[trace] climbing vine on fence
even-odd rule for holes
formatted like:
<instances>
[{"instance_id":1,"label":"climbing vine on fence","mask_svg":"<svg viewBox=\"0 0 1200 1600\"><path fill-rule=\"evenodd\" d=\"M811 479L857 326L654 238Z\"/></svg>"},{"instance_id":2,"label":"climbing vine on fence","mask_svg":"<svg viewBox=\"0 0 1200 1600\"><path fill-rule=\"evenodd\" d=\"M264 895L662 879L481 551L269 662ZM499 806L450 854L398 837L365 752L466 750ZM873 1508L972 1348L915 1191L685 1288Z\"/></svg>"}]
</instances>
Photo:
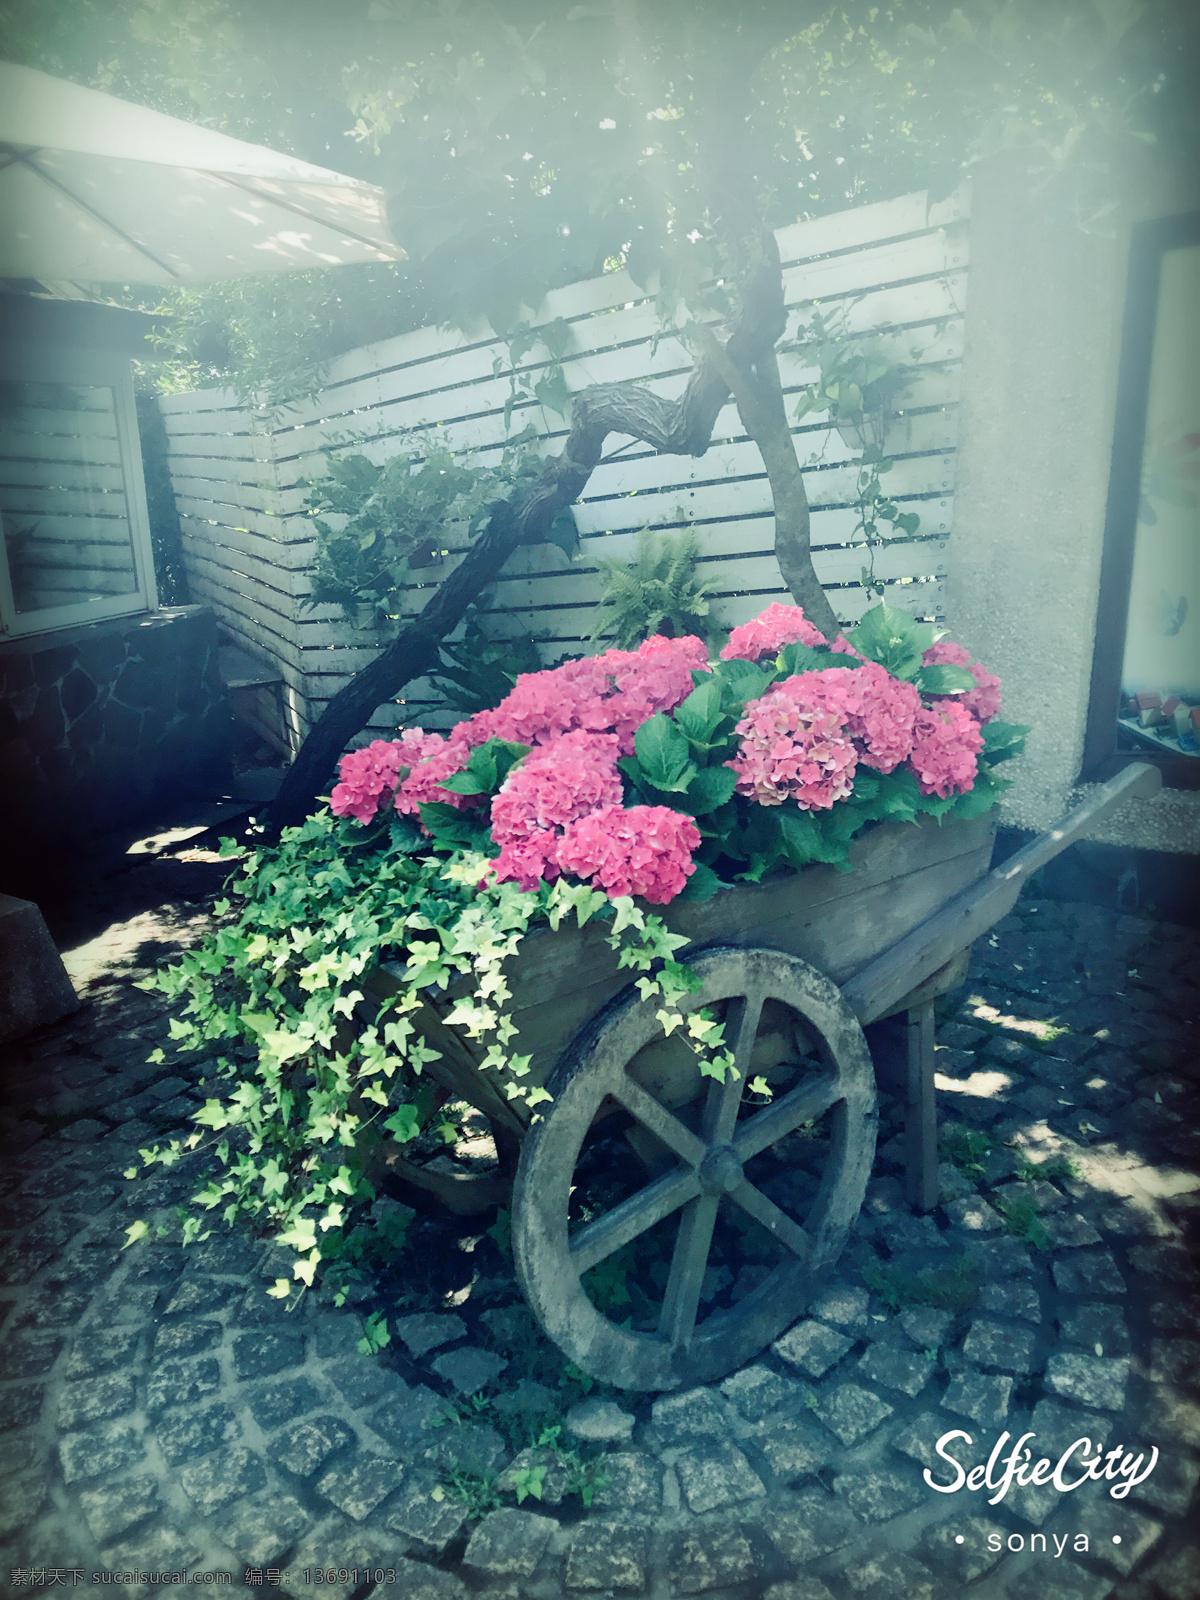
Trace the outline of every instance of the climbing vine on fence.
<instances>
[{"instance_id":1,"label":"climbing vine on fence","mask_svg":"<svg viewBox=\"0 0 1200 1600\"><path fill-rule=\"evenodd\" d=\"M814 412L828 412L830 424L842 434L844 442L858 453L855 499L856 522L853 541L866 545L867 563L862 567L861 582L868 593L882 598L886 586L875 577L875 554L890 537L916 535L921 521L918 513L901 511L882 481L896 463L887 453L888 435L899 414L898 403L912 383L912 366L895 360L880 338L856 336L850 331L844 308L828 315L815 310L789 347L816 357L820 375L802 391L794 412L797 421Z\"/></svg>"}]
</instances>

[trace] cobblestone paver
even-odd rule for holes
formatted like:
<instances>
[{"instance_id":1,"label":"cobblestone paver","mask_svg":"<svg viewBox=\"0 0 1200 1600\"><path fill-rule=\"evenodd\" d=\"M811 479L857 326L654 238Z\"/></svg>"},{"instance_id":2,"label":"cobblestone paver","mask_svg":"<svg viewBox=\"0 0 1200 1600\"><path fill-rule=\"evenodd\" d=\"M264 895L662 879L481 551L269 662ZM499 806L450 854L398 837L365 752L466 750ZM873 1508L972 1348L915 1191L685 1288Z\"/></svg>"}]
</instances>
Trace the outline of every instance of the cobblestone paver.
<instances>
[{"instance_id":1,"label":"cobblestone paver","mask_svg":"<svg viewBox=\"0 0 1200 1600\"><path fill-rule=\"evenodd\" d=\"M1200 1204L1198 938L1188 930L1080 906L1027 901L978 948L970 979L945 1008L939 1028L939 1108L949 1134L941 1207L919 1219L903 1203L898 1108L885 1102L878 1164L850 1247L805 1316L747 1368L708 1388L662 1397L584 1391L538 1334L492 1244L463 1239L482 1264L449 1303L394 1308L392 1345L378 1357L356 1352L367 1301L340 1309L313 1296L291 1313L264 1294L277 1269L267 1250L221 1235L188 1249L147 1238L123 1248L136 1217L169 1218L197 1181L189 1162L130 1183L139 1145L187 1130L204 1067L145 1059L168 1039L166 1007L132 982L204 926L204 905L136 912L69 957L85 1009L6 1052L0 1178L0 1582L14 1595L103 1573L228 1572L233 1589L358 1599L375 1588L404 1600L707 1596L709 1600L1197 1600L1200 1569L1188 1522L1200 1473L1200 1280L1191 1251ZM1083 1437L1106 1456L1107 1478L1065 1493L1042 1481L938 1495L923 1480L952 1481L939 1438L969 1470L1008 1432L992 1482L1016 1439L1054 1460ZM546 1442L519 1442L521 1417L558 1427L557 1442L603 1462L585 1508L569 1470ZM1157 1448L1154 1472L1129 1487Z\"/></svg>"}]
</instances>

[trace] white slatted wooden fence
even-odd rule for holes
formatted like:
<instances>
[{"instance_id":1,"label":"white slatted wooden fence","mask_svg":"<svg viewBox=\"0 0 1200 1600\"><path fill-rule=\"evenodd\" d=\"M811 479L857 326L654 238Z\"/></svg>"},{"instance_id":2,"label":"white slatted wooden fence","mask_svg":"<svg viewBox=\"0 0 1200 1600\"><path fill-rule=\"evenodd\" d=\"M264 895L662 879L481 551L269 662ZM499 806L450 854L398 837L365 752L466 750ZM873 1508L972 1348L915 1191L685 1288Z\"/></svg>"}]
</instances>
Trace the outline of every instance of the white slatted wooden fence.
<instances>
[{"instance_id":1,"label":"white slatted wooden fence","mask_svg":"<svg viewBox=\"0 0 1200 1600\"><path fill-rule=\"evenodd\" d=\"M378 649L377 637L349 627L337 607L306 607L313 542L304 487L336 453L360 451L378 461L414 443L411 430L437 426L442 442L494 459L503 447L510 378L493 370L504 343L427 328L348 353L330 363L320 392L274 416L248 413L229 390L201 390L161 400L193 597L212 605L231 640L252 655L274 661L283 679L290 738L298 742L329 699ZM778 233L792 331L819 305L823 314L843 309L852 330L877 334L916 374L888 448L896 463L886 487L899 504L922 518L916 537L893 540L876 556L875 574L892 585L887 598L923 617L939 614L944 553L951 522L967 260L968 189L936 205L919 193L785 228ZM730 404L717 419L714 444L703 458L663 456L614 435L576 510L583 548L573 563L551 546L519 552L509 563L486 603L498 630L528 628L541 638L546 661L587 651L600 593L596 557L632 558L638 529L695 528L720 621L731 627L787 595L774 557L771 498L759 455ZM636 378L667 397L681 393L691 361L678 339L659 338L654 306L622 271L550 293L534 322L565 318L574 338L563 364L570 388ZM823 416L808 415L793 429L813 511L814 565L841 619L852 622L871 602L860 583L865 551L853 542L855 458ZM371 726L382 730L408 721L443 726L435 690L423 682L408 686L402 703L381 707ZM533 422L545 454L559 450L567 430L559 415L519 401L511 417L512 433ZM404 609L415 613L458 556L441 565L415 574ZM780 357L785 390L794 397L817 373L800 354ZM519 370L536 379L547 354L539 345Z\"/></svg>"}]
</instances>

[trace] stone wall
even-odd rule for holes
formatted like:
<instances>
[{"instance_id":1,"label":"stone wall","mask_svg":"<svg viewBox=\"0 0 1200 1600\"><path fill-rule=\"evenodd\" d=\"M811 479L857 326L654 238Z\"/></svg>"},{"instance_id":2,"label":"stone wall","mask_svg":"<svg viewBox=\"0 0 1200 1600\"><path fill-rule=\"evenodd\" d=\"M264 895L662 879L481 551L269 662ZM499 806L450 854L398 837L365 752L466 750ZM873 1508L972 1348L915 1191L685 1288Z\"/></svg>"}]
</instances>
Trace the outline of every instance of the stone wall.
<instances>
[{"instance_id":1,"label":"stone wall","mask_svg":"<svg viewBox=\"0 0 1200 1600\"><path fill-rule=\"evenodd\" d=\"M150 813L162 803L201 792L228 777L231 720L219 677L215 617L207 607L187 606L0 643L0 885L29 880L32 854L71 849Z\"/></svg>"}]
</instances>

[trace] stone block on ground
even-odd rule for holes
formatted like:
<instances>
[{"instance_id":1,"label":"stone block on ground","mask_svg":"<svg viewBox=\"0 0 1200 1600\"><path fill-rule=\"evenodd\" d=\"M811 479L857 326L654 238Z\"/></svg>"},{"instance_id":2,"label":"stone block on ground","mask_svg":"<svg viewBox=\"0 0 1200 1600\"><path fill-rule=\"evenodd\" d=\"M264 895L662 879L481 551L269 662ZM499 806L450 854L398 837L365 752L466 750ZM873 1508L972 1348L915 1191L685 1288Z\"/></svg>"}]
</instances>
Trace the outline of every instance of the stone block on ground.
<instances>
[{"instance_id":1,"label":"stone block on ground","mask_svg":"<svg viewBox=\"0 0 1200 1600\"><path fill-rule=\"evenodd\" d=\"M1062 1294L1083 1297L1120 1297L1126 1294L1125 1281L1110 1251L1072 1254L1054 1259L1052 1270L1055 1285Z\"/></svg>"},{"instance_id":2,"label":"stone block on ground","mask_svg":"<svg viewBox=\"0 0 1200 1600\"><path fill-rule=\"evenodd\" d=\"M855 1593L864 1596L864 1600L934 1600L935 1580L928 1568L907 1554L887 1552L859 1562L851 1562L845 1569L846 1580Z\"/></svg>"},{"instance_id":3,"label":"stone block on ground","mask_svg":"<svg viewBox=\"0 0 1200 1600\"><path fill-rule=\"evenodd\" d=\"M869 1294L865 1288L846 1284L833 1286L822 1293L809 1307L808 1316L833 1325L857 1337L866 1326L869 1303Z\"/></svg>"},{"instance_id":4,"label":"stone block on ground","mask_svg":"<svg viewBox=\"0 0 1200 1600\"><path fill-rule=\"evenodd\" d=\"M419 1439L427 1443L432 1437L430 1430L445 1422L447 1411L447 1400L424 1385L418 1385L389 1400L370 1415L371 1428L402 1456Z\"/></svg>"},{"instance_id":5,"label":"stone block on ground","mask_svg":"<svg viewBox=\"0 0 1200 1600\"><path fill-rule=\"evenodd\" d=\"M419 1359L440 1346L457 1341L466 1335L467 1329L461 1318L453 1314L419 1313L395 1319L393 1325L397 1335L413 1357Z\"/></svg>"},{"instance_id":6,"label":"stone block on ground","mask_svg":"<svg viewBox=\"0 0 1200 1600\"><path fill-rule=\"evenodd\" d=\"M812 1392L808 1385L782 1376L760 1363L755 1363L734 1373L720 1384L720 1391L735 1407L744 1420L750 1423L772 1421L806 1403Z\"/></svg>"},{"instance_id":7,"label":"stone block on ground","mask_svg":"<svg viewBox=\"0 0 1200 1600\"><path fill-rule=\"evenodd\" d=\"M406 1600L467 1600L467 1592L459 1579L452 1574L416 1561L400 1558L393 1563L396 1573L396 1594Z\"/></svg>"},{"instance_id":8,"label":"stone block on ground","mask_svg":"<svg viewBox=\"0 0 1200 1600\"><path fill-rule=\"evenodd\" d=\"M819 1378L851 1349L854 1339L835 1331L822 1321L814 1319L797 1324L771 1346L773 1353L791 1365L797 1367L812 1378Z\"/></svg>"},{"instance_id":9,"label":"stone block on ground","mask_svg":"<svg viewBox=\"0 0 1200 1600\"><path fill-rule=\"evenodd\" d=\"M926 1529L922 1542L922 1552L935 1568L943 1572L958 1585L965 1585L973 1582L996 1565L1001 1558L1010 1529L987 1517L979 1516L951 1515L948 1519ZM989 1537L995 1548L989 1549Z\"/></svg>"},{"instance_id":10,"label":"stone block on ground","mask_svg":"<svg viewBox=\"0 0 1200 1600\"><path fill-rule=\"evenodd\" d=\"M567 1552L565 1574L567 1589L574 1591L641 1593L646 1585L649 1544L649 1531L636 1525L597 1518L589 1519L577 1528Z\"/></svg>"},{"instance_id":11,"label":"stone block on ground","mask_svg":"<svg viewBox=\"0 0 1200 1600\"><path fill-rule=\"evenodd\" d=\"M242 1434L233 1411L227 1406L219 1404L200 1410L187 1410L157 1421L154 1430L156 1439L168 1462L175 1465L236 1441Z\"/></svg>"},{"instance_id":12,"label":"stone block on ground","mask_svg":"<svg viewBox=\"0 0 1200 1600\"><path fill-rule=\"evenodd\" d=\"M756 1569L754 1553L745 1535L736 1528L700 1527L675 1535L668 1547L666 1566L673 1596L694 1595L748 1581L754 1577Z\"/></svg>"},{"instance_id":13,"label":"stone block on ground","mask_svg":"<svg viewBox=\"0 0 1200 1600\"><path fill-rule=\"evenodd\" d=\"M725 1438L728 1434L728 1423L711 1390L700 1388L661 1397L652 1404L652 1421L656 1434L666 1443L686 1442L697 1437Z\"/></svg>"},{"instance_id":14,"label":"stone block on ground","mask_svg":"<svg viewBox=\"0 0 1200 1600\"><path fill-rule=\"evenodd\" d=\"M985 1283L980 1290L978 1305L980 1310L997 1315L1013 1317L1035 1324L1041 1322L1041 1308L1039 1298L1033 1287L1026 1283L1008 1281L1000 1283Z\"/></svg>"},{"instance_id":15,"label":"stone block on ground","mask_svg":"<svg viewBox=\"0 0 1200 1600\"><path fill-rule=\"evenodd\" d=\"M237 1498L250 1494L264 1487L266 1480L262 1460L243 1447L236 1447L211 1456L180 1471L180 1480L184 1489L203 1516L210 1516Z\"/></svg>"},{"instance_id":16,"label":"stone block on ground","mask_svg":"<svg viewBox=\"0 0 1200 1600\"><path fill-rule=\"evenodd\" d=\"M334 1416L318 1416L303 1420L291 1426L274 1445L273 1458L288 1471L302 1478L311 1477L337 1451L354 1441L354 1435L348 1426Z\"/></svg>"},{"instance_id":17,"label":"stone block on ground","mask_svg":"<svg viewBox=\"0 0 1200 1600\"><path fill-rule=\"evenodd\" d=\"M0 1044L21 1037L34 1029L48 1026L77 1011L81 1005L37 904L0 893L0 970L6 981L0 987Z\"/></svg>"},{"instance_id":18,"label":"stone block on ground","mask_svg":"<svg viewBox=\"0 0 1200 1600\"><path fill-rule=\"evenodd\" d=\"M835 1436L844 1447L850 1448L864 1438L892 1414L893 1408L872 1392L852 1383L842 1383L820 1399L814 1409L814 1413Z\"/></svg>"},{"instance_id":19,"label":"stone block on ground","mask_svg":"<svg viewBox=\"0 0 1200 1600\"><path fill-rule=\"evenodd\" d=\"M85 1521L98 1544L106 1544L126 1533L131 1528L160 1508L159 1488L155 1479L147 1475L138 1475L81 1494L80 1499Z\"/></svg>"},{"instance_id":20,"label":"stone block on ground","mask_svg":"<svg viewBox=\"0 0 1200 1600\"><path fill-rule=\"evenodd\" d=\"M1119 1411L1123 1408L1129 1372L1128 1359L1091 1356L1070 1352L1054 1352L1046 1364L1045 1383L1050 1390L1076 1402L1104 1410Z\"/></svg>"},{"instance_id":21,"label":"stone block on ground","mask_svg":"<svg viewBox=\"0 0 1200 1600\"><path fill-rule=\"evenodd\" d=\"M935 1370L935 1363L924 1354L906 1348L877 1344L867 1351L857 1364L856 1372L868 1381L899 1392L910 1398L919 1393L929 1381Z\"/></svg>"},{"instance_id":22,"label":"stone block on ground","mask_svg":"<svg viewBox=\"0 0 1200 1600\"><path fill-rule=\"evenodd\" d=\"M59 1457L67 1485L95 1478L109 1481L129 1468L144 1462L145 1454L140 1434L131 1423L114 1422L61 1437L58 1442Z\"/></svg>"},{"instance_id":23,"label":"stone block on ground","mask_svg":"<svg viewBox=\"0 0 1200 1600\"><path fill-rule=\"evenodd\" d=\"M782 1420L755 1437L754 1443L775 1476L786 1483L805 1475L817 1473L829 1461L833 1448L828 1436L803 1418Z\"/></svg>"},{"instance_id":24,"label":"stone block on ground","mask_svg":"<svg viewBox=\"0 0 1200 1600\"><path fill-rule=\"evenodd\" d=\"M962 1346L964 1356L970 1361L982 1367L992 1367L1011 1374L1024 1374L1032 1372L1036 1335L1031 1328L978 1317L972 1324Z\"/></svg>"},{"instance_id":25,"label":"stone block on ground","mask_svg":"<svg viewBox=\"0 0 1200 1600\"><path fill-rule=\"evenodd\" d=\"M313 1415L320 1409L321 1399L313 1385L305 1378L292 1378L273 1383L251 1394L248 1403L254 1418L265 1432L270 1432L296 1418Z\"/></svg>"},{"instance_id":26,"label":"stone block on ground","mask_svg":"<svg viewBox=\"0 0 1200 1600\"><path fill-rule=\"evenodd\" d=\"M850 1507L858 1517L867 1522L884 1522L901 1515L927 1500L928 1492L917 1472L874 1467L859 1471L844 1473L834 1480L835 1491Z\"/></svg>"},{"instance_id":27,"label":"stone block on ground","mask_svg":"<svg viewBox=\"0 0 1200 1600\"><path fill-rule=\"evenodd\" d=\"M467 1508L440 1491L440 1480L433 1471L417 1468L406 1471L400 1486L382 1519L382 1526L412 1543L424 1554L438 1556L459 1533L467 1520Z\"/></svg>"},{"instance_id":28,"label":"stone block on ground","mask_svg":"<svg viewBox=\"0 0 1200 1600\"><path fill-rule=\"evenodd\" d=\"M398 1487L403 1476L403 1468L397 1460L385 1457L359 1455L324 1475L316 1484L317 1492L356 1522L364 1520Z\"/></svg>"},{"instance_id":29,"label":"stone block on ground","mask_svg":"<svg viewBox=\"0 0 1200 1600\"><path fill-rule=\"evenodd\" d=\"M699 1514L766 1495L764 1485L741 1450L732 1444L715 1441L680 1452L674 1464L683 1497L692 1513Z\"/></svg>"},{"instance_id":30,"label":"stone block on ground","mask_svg":"<svg viewBox=\"0 0 1200 1600\"><path fill-rule=\"evenodd\" d=\"M431 1364L432 1369L462 1395L470 1396L492 1383L509 1364L505 1359L492 1352L476 1346L464 1346L436 1358Z\"/></svg>"},{"instance_id":31,"label":"stone block on ground","mask_svg":"<svg viewBox=\"0 0 1200 1600\"><path fill-rule=\"evenodd\" d=\"M6 1479L0 1497L0 1540L6 1540L26 1527L38 1514L47 1496L48 1486L44 1472L32 1472Z\"/></svg>"},{"instance_id":32,"label":"stone block on ground","mask_svg":"<svg viewBox=\"0 0 1200 1600\"><path fill-rule=\"evenodd\" d=\"M463 1565L483 1578L527 1578L531 1576L557 1524L551 1519L513 1508L504 1508L492 1512L481 1521L472 1533L463 1557Z\"/></svg>"},{"instance_id":33,"label":"stone block on ground","mask_svg":"<svg viewBox=\"0 0 1200 1600\"><path fill-rule=\"evenodd\" d=\"M589 1442L627 1442L631 1437L635 1419L633 1415L612 1401L588 1396L570 1409L565 1418L566 1431L575 1437Z\"/></svg>"},{"instance_id":34,"label":"stone block on ground","mask_svg":"<svg viewBox=\"0 0 1200 1600\"><path fill-rule=\"evenodd\" d=\"M901 1312L898 1319L907 1337L918 1347L924 1349L936 1349L942 1344L953 1321L952 1313L924 1307L914 1307Z\"/></svg>"},{"instance_id":35,"label":"stone block on ground","mask_svg":"<svg viewBox=\"0 0 1200 1600\"><path fill-rule=\"evenodd\" d=\"M313 1519L297 1499L285 1493L246 1502L235 1507L222 1518L221 1529L222 1539L251 1567L265 1567L278 1563L302 1535Z\"/></svg>"},{"instance_id":36,"label":"stone block on ground","mask_svg":"<svg viewBox=\"0 0 1200 1600\"><path fill-rule=\"evenodd\" d=\"M840 1548L862 1532L862 1525L849 1509L822 1488L814 1486L775 1507L760 1522L763 1532L788 1564L798 1569L805 1567L829 1552Z\"/></svg>"},{"instance_id":37,"label":"stone block on ground","mask_svg":"<svg viewBox=\"0 0 1200 1600\"><path fill-rule=\"evenodd\" d=\"M181 1572L197 1566L201 1560L201 1551L186 1536L168 1525L162 1525L115 1546L103 1549L105 1567L111 1571L148 1573ZM159 1593L158 1585L140 1584L122 1587L124 1593Z\"/></svg>"},{"instance_id":38,"label":"stone block on ground","mask_svg":"<svg viewBox=\"0 0 1200 1600\"><path fill-rule=\"evenodd\" d=\"M968 1417L983 1427L991 1427L1002 1423L1007 1414L1013 1383L1012 1377L984 1374L974 1368L967 1368L953 1376L942 1402L947 1409Z\"/></svg>"},{"instance_id":39,"label":"stone block on ground","mask_svg":"<svg viewBox=\"0 0 1200 1600\"><path fill-rule=\"evenodd\" d=\"M598 1511L626 1511L654 1515L662 1504L662 1465L653 1457L640 1451L610 1452L603 1459L603 1470L608 1482L595 1490L592 1505Z\"/></svg>"}]
</instances>

